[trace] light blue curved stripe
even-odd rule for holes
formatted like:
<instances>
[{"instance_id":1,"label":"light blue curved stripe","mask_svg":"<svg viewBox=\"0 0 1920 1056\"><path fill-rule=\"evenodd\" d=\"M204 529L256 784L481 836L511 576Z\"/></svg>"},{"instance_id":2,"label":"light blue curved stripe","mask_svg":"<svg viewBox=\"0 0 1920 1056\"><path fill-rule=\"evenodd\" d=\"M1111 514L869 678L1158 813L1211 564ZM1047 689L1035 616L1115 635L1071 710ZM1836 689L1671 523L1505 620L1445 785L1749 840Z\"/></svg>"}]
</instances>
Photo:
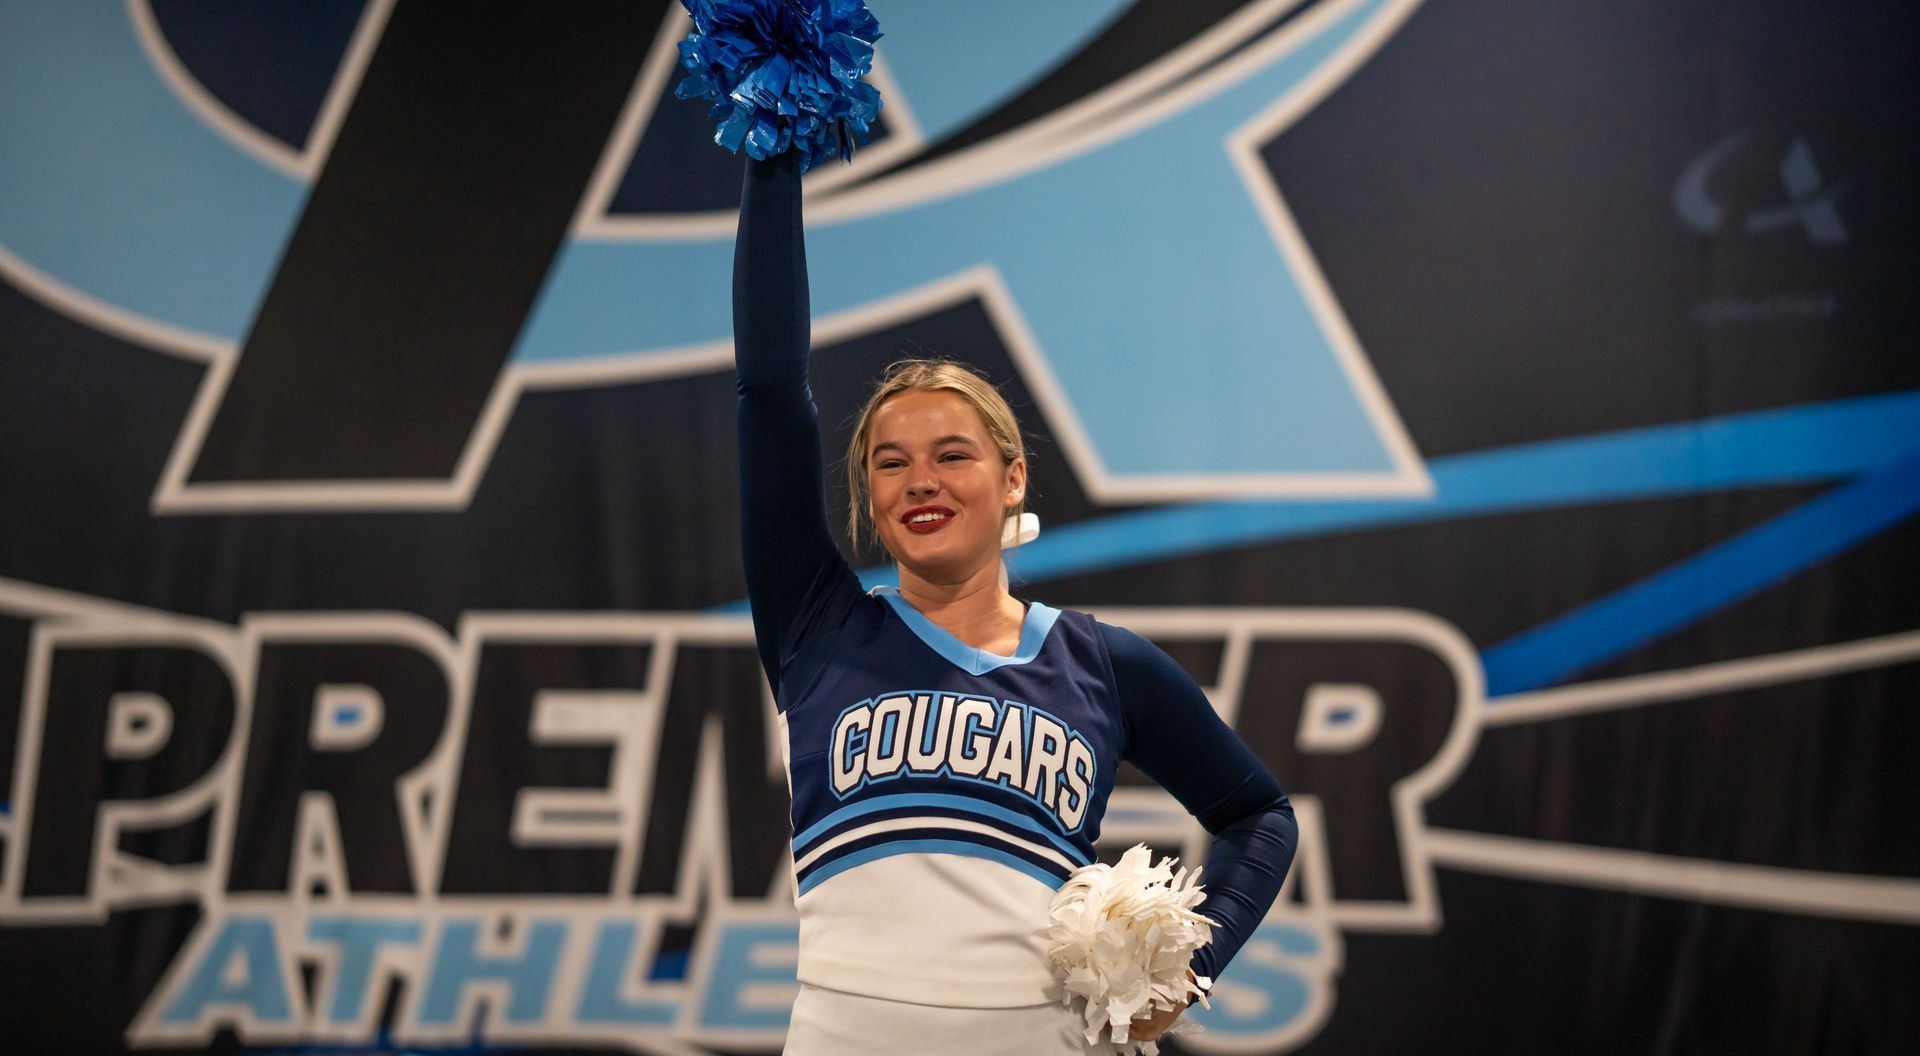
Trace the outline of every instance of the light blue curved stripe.
<instances>
[{"instance_id":1,"label":"light blue curved stripe","mask_svg":"<svg viewBox=\"0 0 1920 1056\"><path fill-rule=\"evenodd\" d=\"M979 858L999 863L1035 879L1055 890L1063 885L1064 880L1017 856L981 845L962 841L931 839L915 839L877 845L842 857L819 867L798 885L797 894L803 895L825 880L857 866L886 857L915 853L943 853Z\"/></svg>"},{"instance_id":2,"label":"light blue curved stripe","mask_svg":"<svg viewBox=\"0 0 1920 1056\"><path fill-rule=\"evenodd\" d=\"M984 817L1040 835L1070 859L1080 864L1088 864L1092 860L1088 853L1030 818L995 804L957 795L934 793L913 793L891 795L852 804L835 811L793 838L792 845L797 855L804 855L806 847L827 832L849 821L879 812L914 807L939 807Z\"/></svg>"},{"instance_id":3,"label":"light blue curved stripe","mask_svg":"<svg viewBox=\"0 0 1920 1056\"><path fill-rule=\"evenodd\" d=\"M1436 487L1432 498L1412 500L1220 501L1172 505L1054 528L1008 555L1011 573L1034 581L1230 547L1408 523L1746 487L1815 483L1850 476L1891 460L1912 444L1920 417L1920 392L1902 392L1505 448L1431 460L1428 465Z\"/></svg>"},{"instance_id":4,"label":"light blue curved stripe","mask_svg":"<svg viewBox=\"0 0 1920 1056\"><path fill-rule=\"evenodd\" d=\"M1007 666L1020 666L1029 663L1037 656L1059 615L1059 611L1037 602L1029 603L1015 654L1008 656L993 653L967 645L929 619L901 597L895 586L879 585L871 589L881 597L919 639L951 663L970 674L979 675Z\"/></svg>"},{"instance_id":5,"label":"light blue curved stripe","mask_svg":"<svg viewBox=\"0 0 1920 1056\"><path fill-rule=\"evenodd\" d=\"M1801 570L1844 551L1920 512L1920 453L1910 453L1905 458L1831 490L1640 581L1483 651L1489 696L1521 692L1550 685L1687 626Z\"/></svg>"},{"instance_id":6,"label":"light blue curved stripe","mask_svg":"<svg viewBox=\"0 0 1920 1056\"><path fill-rule=\"evenodd\" d=\"M0 0L0 230L0 244L47 276L112 305L186 329L235 340L247 329L305 201L306 186L242 153L188 112L142 52L124 3Z\"/></svg>"}]
</instances>

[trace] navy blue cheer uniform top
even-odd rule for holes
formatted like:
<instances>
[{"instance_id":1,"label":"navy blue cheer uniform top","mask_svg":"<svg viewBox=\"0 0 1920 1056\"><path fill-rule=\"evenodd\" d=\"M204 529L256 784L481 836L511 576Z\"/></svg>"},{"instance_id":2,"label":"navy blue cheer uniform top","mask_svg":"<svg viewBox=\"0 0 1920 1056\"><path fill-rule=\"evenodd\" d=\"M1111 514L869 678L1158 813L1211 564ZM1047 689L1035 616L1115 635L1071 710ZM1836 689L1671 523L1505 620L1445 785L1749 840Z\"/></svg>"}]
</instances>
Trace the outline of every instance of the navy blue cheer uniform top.
<instances>
[{"instance_id":1,"label":"navy blue cheer uniform top","mask_svg":"<svg viewBox=\"0 0 1920 1056\"><path fill-rule=\"evenodd\" d=\"M1031 1005L1058 998L1043 939L1049 901L1072 869L1092 862L1101 819L1120 761L1131 761L1184 804L1212 834L1201 911L1219 926L1192 966L1202 976L1216 976L1260 921L1279 890L1297 838L1291 809L1277 782L1222 721L1186 673L1146 640L1082 614L1029 603L1015 654L1003 657L966 646L887 588L864 592L827 530L817 415L807 383L809 320L798 176L790 157L748 164L735 262L734 293L745 568L759 653L774 688L786 745L800 937L798 979L853 994L926 1004L986 1008Z\"/></svg>"}]
</instances>

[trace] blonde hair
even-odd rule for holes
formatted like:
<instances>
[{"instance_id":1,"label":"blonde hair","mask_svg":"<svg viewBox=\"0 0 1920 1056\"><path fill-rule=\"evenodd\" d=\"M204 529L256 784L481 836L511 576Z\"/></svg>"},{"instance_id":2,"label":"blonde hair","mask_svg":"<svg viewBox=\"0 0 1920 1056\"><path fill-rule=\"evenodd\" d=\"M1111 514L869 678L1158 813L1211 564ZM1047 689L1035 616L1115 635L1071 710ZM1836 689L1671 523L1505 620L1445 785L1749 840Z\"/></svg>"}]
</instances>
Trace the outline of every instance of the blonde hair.
<instances>
[{"instance_id":1,"label":"blonde hair","mask_svg":"<svg viewBox=\"0 0 1920 1056\"><path fill-rule=\"evenodd\" d=\"M875 413L887 400L906 392L950 392L960 397L978 413L1005 466L1026 459L1026 451L1017 418L1004 397L984 375L968 365L945 359L913 358L896 361L887 368L857 416L845 460L849 496L847 524L848 538L857 549L863 540L878 542L877 532L872 523L869 507L867 452ZM1025 495L1004 513L1006 518L1018 518L1025 510Z\"/></svg>"}]
</instances>

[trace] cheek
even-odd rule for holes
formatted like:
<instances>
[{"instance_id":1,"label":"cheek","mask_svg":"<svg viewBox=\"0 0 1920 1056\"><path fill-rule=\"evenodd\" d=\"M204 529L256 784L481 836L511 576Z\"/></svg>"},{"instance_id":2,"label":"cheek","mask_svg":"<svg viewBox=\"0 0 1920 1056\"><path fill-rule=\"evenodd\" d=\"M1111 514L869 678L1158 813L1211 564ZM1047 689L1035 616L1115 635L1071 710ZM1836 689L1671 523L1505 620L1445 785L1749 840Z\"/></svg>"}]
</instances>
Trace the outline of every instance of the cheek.
<instances>
[{"instance_id":1,"label":"cheek","mask_svg":"<svg viewBox=\"0 0 1920 1056\"><path fill-rule=\"evenodd\" d=\"M867 484L868 505L867 514L877 530L884 531L888 529L891 520L883 514L895 499L894 493L897 489L884 477L870 477Z\"/></svg>"}]
</instances>

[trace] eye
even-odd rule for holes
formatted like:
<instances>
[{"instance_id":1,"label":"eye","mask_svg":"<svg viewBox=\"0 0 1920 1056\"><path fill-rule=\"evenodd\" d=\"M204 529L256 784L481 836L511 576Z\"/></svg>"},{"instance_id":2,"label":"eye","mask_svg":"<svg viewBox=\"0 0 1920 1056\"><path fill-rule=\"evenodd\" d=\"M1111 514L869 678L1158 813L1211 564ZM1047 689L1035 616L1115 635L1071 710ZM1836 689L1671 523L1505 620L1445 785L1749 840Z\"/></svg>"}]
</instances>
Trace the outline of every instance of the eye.
<instances>
[{"instance_id":1,"label":"eye","mask_svg":"<svg viewBox=\"0 0 1920 1056\"><path fill-rule=\"evenodd\" d=\"M969 460L969 456L962 452L955 451L948 452L940 456L940 461L945 462L952 462Z\"/></svg>"},{"instance_id":2,"label":"eye","mask_svg":"<svg viewBox=\"0 0 1920 1056\"><path fill-rule=\"evenodd\" d=\"M896 469L905 465L904 460L897 458L886 458L879 461L874 468L878 470L883 470Z\"/></svg>"}]
</instances>

